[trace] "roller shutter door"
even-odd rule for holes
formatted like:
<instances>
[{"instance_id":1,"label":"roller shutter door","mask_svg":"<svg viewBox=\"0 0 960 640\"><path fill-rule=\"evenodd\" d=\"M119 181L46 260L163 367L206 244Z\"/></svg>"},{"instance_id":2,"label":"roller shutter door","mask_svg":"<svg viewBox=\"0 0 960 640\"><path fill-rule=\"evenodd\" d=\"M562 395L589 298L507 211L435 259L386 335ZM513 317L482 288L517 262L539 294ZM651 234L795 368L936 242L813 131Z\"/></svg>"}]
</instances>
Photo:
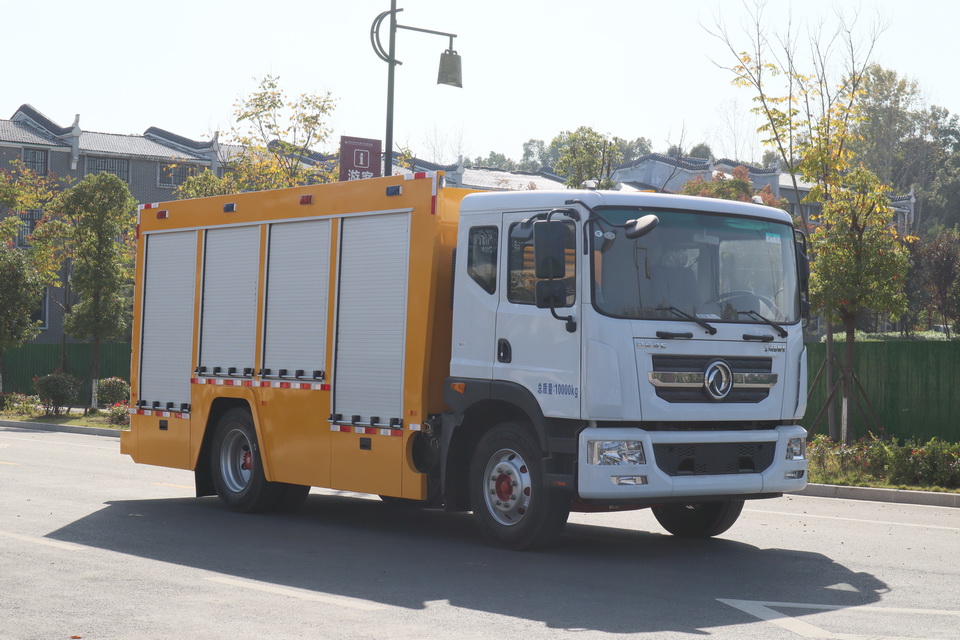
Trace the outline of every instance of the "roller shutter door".
<instances>
[{"instance_id":1,"label":"roller shutter door","mask_svg":"<svg viewBox=\"0 0 960 640\"><path fill-rule=\"evenodd\" d=\"M205 248L200 359L200 366L205 368L205 375L213 375L216 367L220 367L220 375L227 375L230 368L235 368L237 374L242 374L244 368L254 368L258 277L259 269L259 226L211 229L206 233Z\"/></svg>"},{"instance_id":2,"label":"roller shutter door","mask_svg":"<svg viewBox=\"0 0 960 640\"><path fill-rule=\"evenodd\" d=\"M144 289L140 367L140 386L138 398L152 408L157 401L161 408L167 408L169 402L178 411L182 404L190 403L190 383L194 334L194 303L196 272L197 232L179 232L166 234L151 234L146 237Z\"/></svg>"},{"instance_id":3,"label":"roller shutter door","mask_svg":"<svg viewBox=\"0 0 960 640\"><path fill-rule=\"evenodd\" d=\"M264 358L264 369L269 369L274 377L284 368L291 377L300 369L308 379L317 371L325 370L328 303L330 247L330 222L326 220L275 224L271 227L268 264Z\"/></svg>"},{"instance_id":4,"label":"roller shutter door","mask_svg":"<svg viewBox=\"0 0 960 640\"><path fill-rule=\"evenodd\" d=\"M334 412L341 414L346 421L359 414L362 423L368 423L372 417L379 417L379 424L388 424L391 418L402 419L403 383L409 240L409 217L406 213L344 219L342 227L336 362L334 385Z\"/></svg>"}]
</instances>

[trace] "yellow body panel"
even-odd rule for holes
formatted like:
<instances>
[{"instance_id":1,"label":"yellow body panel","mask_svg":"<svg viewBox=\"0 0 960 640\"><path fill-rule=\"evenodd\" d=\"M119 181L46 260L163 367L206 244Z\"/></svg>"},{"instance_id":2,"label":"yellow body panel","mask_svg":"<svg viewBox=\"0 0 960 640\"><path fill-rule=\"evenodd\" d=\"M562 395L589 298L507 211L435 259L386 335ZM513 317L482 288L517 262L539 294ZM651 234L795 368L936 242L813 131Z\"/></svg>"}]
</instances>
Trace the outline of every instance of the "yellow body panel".
<instances>
[{"instance_id":1,"label":"yellow body panel","mask_svg":"<svg viewBox=\"0 0 960 640\"><path fill-rule=\"evenodd\" d=\"M182 375L193 378L190 412L168 420L167 430L160 431L157 412L131 416L131 429L122 434L121 451L140 463L194 469L204 443L213 404L219 397L242 401L250 407L260 442L265 472L269 480L418 499L427 498L426 476L414 469L411 444L427 414L444 411L442 386L449 369L451 330L451 256L456 242L457 208L468 191L434 186L442 178L410 179L388 178L162 203L141 211L136 276L134 336L142 332L144 234L196 228L199 232L192 368L196 368L200 354L197 337L201 319L203 263L203 230L226 225L260 225L260 238L259 267L257 314L257 344L251 345L259 368L263 355L268 227L273 222L330 217L331 227L325 381L310 381L309 388L277 388L276 380L264 382L258 374L247 380L234 379L231 386L185 371ZM341 429L330 422L334 368L340 220L343 216L392 211L411 211L403 396L403 435L391 435L389 430L376 429L369 433L356 433L357 429ZM140 340L134 340L131 380L134 403L138 400ZM387 196L387 187L400 185L403 194ZM313 196L312 204L301 204L301 196ZM231 203L235 211L223 211Z\"/></svg>"}]
</instances>

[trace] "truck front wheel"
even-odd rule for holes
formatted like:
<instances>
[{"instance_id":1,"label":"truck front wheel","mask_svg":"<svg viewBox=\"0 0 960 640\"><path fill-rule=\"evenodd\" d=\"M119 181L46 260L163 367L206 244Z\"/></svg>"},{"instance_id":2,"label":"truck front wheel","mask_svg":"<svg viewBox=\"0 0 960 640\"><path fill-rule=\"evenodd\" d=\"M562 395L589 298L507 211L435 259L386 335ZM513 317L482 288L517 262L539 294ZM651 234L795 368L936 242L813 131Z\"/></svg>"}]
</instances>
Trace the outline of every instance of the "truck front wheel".
<instances>
[{"instance_id":1,"label":"truck front wheel","mask_svg":"<svg viewBox=\"0 0 960 640\"><path fill-rule=\"evenodd\" d=\"M244 512L265 512L277 510L292 510L300 506L309 491L309 487L267 481L264 474L258 441L251 414L246 409L234 408L223 415L216 427L211 454L211 466L216 491L222 502L235 511Z\"/></svg>"},{"instance_id":2,"label":"truck front wheel","mask_svg":"<svg viewBox=\"0 0 960 640\"><path fill-rule=\"evenodd\" d=\"M558 492L551 490L546 486L543 459L534 437L524 423L510 422L499 425L488 432L481 438L474 452L469 471L469 487L471 506L484 537L495 545L516 550L529 549L544 546L560 535L569 514L569 498Z\"/></svg>"},{"instance_id":3,"label":"truck front wheel","mask_svg":"<svg viewBox=\"0 0 960 640\"><path fill-rule=\"evenodd\" d=\"M728 530L738 518L745 502L741 501L724 501L687 504L670 504L653 507L652 511L657 520L668 532L679 537L696 538L705 538L718 535Z\"/></svg>"}]
</instances>

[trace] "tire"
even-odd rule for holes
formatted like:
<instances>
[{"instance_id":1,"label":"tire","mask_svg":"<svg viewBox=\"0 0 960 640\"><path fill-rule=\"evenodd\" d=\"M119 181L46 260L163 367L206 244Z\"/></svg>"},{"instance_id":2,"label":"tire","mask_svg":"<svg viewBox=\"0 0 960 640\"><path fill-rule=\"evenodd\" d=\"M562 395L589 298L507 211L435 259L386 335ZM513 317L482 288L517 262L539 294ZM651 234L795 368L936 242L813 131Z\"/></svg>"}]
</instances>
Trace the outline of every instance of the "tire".
<instances>
[{"instance_id":1,"label":"tire","mask_svg":"<svg viewBox=\"0 0 960 640\"><path fill-rule=\"evenodd\" d=\"M298 486L271 482L265 479L260 451L251 413L246 409L234 408L225 413L216 427L211 454L211 468L217 495L226 506L235 511L247 513L260 513L273 511L285 505L285 500L297 499L296 490L288 492L288 488ZM306 497L309 487L303 487L302 498Z\"/></svg>"},{"instance_id":2,"label":"tire","mask_svg":"<svg viewBox=\"0 0 960 640\"><path fill-rule=\"evenodd\" d=\"M739 516L745 502L741 500L687 504L671 504L652 507L653 514L661 525L669 532L675 536L688 538L708 538L724 533L733 525Z\"/></svg>"},{"instance_id":3,"label":"tire","mask_svg":"<svg viewBox=\"0 0 960 640\"><path fill-rule=\"evenodd\" d=\"M515 550L533 549L547 545L559 536L569 515L570 501L568 496L546 486L543 459L535 438L524 423L510 422L496 426L481 438L474 452L469 471L468 486L471 506L483 536L494 545Z\"/></svg>"}]
</instances>

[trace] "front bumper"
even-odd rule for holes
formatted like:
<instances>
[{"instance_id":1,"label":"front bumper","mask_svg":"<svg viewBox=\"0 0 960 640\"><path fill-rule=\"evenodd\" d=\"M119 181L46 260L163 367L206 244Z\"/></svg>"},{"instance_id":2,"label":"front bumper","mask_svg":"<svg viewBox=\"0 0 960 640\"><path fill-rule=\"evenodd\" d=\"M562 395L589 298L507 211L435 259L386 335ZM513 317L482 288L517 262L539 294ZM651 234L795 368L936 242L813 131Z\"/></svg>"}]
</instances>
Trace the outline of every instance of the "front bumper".
<instances>
[{"instance_id":1,"label":"front bumper","mask_svg":"<svg viewBox=\"0 0 960 640\"><path fill-rule=\"evenodd\" d=\"M578 491L581 498L642 502L646 499L775 494L800 491L807 485L807 458L787 460L787 446L790 438L806 438L806 432L801 426L785 425L770 430L750 431L647 431L636 428L586 428L579 435L578 458ZM773 446L772 461L760 471L750 469L750 461L743 462L740 471L716 473L716 461L708 459L682 461L670 467L671 473L667 473L657 461L657 449L663 452L677 448L694 451L699 447L701 458L709 457L711 451L728 451L738 446L750 451ZM625 440L642 442L645 455L644 464L590 464L588 457L588 441L610 441Z\"/></svg>"}]
</instances>

